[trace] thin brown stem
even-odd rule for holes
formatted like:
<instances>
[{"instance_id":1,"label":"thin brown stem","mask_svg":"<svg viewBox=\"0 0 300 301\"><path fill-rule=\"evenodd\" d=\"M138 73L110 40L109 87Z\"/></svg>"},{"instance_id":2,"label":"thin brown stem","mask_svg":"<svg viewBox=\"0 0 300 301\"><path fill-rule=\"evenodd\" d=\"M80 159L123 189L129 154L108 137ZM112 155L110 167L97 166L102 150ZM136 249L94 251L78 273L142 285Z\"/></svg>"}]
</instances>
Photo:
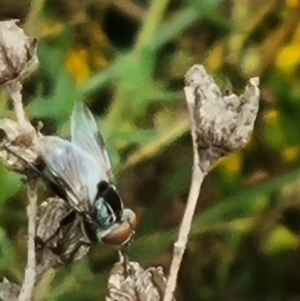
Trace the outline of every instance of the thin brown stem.
<instances>
[{"instance_id":1,"label":"thin brown stem","mask_svg":"<svg viewBox=\"0 0 300 301\"><path fill-rule=\"evenodd\" d=\"M27 208L28 220L28 247L27 262L27 266L25 271L25 275L21 291L19 297L18 301L31 301L33 297L33 294L36 276L36 265L35 242L36 224L37 206L37 190L36 179L32 178L28 175L27 182L27 190L29 203Z\"/></svg>"},{"instance_id":2,"label":"thin brown stem","mask_svg":"<svg viewBox=\"0 0 300 301\"><path fill-rule=\"evenodd\" d=\"M207 173L202 171L196 159L193 168L193 172L192 181L186 208L182 222L180 227L178 239L174 246L173 257L168 278L164 297L163 301L172 301L173 295L176 285L178 274L182 260L185 249L188 241L188 237L191 229L192 221L194 214L202 183Z\"/></svg>"},{"instance_id":3,"label":"thin brown stem","mask_svg":"<svg viewBox=\"0 0 300 301\"><path fill-rule=\"evenodd\" d=\"M15 83L11 84L10 84L6 86L6 90L9 94L11 98L13 103L14 109L17 119L18 122L21 129L28 129L32 127L26 118L23 105L21 92L22 90L22 84L18 82Z\"/></svg>"}]
</instances>

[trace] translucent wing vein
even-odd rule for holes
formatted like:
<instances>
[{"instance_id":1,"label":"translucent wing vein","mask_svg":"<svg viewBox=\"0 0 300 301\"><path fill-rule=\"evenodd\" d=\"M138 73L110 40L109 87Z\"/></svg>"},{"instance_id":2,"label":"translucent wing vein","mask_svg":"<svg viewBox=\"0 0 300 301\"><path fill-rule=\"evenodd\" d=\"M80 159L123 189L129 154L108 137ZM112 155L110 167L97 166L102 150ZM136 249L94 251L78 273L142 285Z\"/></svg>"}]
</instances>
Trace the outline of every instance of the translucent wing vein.
<instances>
[{"instance_id":1,"label":"translucent wing vein","mask_svg":"<svg viewBox=\"0 0 300 301\"><path fill-rule=\"evenodd\" d=\"M108 182L112 182L111 164L107 150L102 136L95 120L92 114L86 106L82 103L77 103L74 108L72 114L71 123L72 143L76 144L80 148L91 155L97 162L99 167L105 172L105 176L104 180Z\"/></svg>"},{"instance_id":2,"label":"translucent wing vein","mask_svg":"<svg viewBox=\"0 0 300 301\"><path fill-rule=\"evenodd\" d=\"M100 169L94 159L77 146L70 142L61 138L52 136L46 136L41 139L41 152L45 163L50 172L57 178L62 180L61 182L67 184L66 188L70 203L79 211L87 211L90 204L92 204L97 193L97 184L103 179L104 175L103 170Z\"/></svg>"}]
</instances>

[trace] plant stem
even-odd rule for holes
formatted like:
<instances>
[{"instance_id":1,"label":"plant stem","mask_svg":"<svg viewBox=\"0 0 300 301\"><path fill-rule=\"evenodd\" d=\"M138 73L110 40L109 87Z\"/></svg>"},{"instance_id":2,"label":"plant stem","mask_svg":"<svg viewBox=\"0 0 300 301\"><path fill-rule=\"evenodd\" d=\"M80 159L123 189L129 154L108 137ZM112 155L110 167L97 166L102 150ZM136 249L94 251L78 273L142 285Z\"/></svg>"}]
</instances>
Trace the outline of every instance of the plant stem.
<instances>
[{"instance_id":1,"label":"plant stem","mask_svg":"<svg viewBox=\"0 0 300 301\"><path fill-rule=\"evenodd\" d=\"M35 282L36 276L36 265L35 242L36 224L37 206L37 191L36 180L29 175L27 178L27 191L29 203L27 208L28 220L28 247L27 262L27 266L25 271L25 275L21 291L19 297L18 301L32 301Z\"/></svg>"},{"instance_id":2,"label":"plant stem","mask_svg":"<svg viewBox=\"0 0 300 301\"><path fill-rule=\"evenodd\" d=\"M169 275L166 286L165 295L163 301L172 301L173 295L176 285L178 274L182 260L185 249L188 241L188 237L190 232L193 218L200 191L202 184L207 172L203 172L198 163L196 159L194 162L193 171L192 181L186 208L182 222L180 228L177 242L174 245L173 257L170 269Z\"/></svg>"}]
</instances>

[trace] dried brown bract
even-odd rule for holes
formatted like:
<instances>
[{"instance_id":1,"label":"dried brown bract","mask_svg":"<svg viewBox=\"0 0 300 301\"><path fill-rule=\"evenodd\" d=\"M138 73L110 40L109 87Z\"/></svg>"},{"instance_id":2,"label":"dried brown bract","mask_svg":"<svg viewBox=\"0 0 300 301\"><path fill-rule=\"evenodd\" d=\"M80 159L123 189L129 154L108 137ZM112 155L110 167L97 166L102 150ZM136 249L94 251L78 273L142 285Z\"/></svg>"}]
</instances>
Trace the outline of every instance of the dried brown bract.
<instances>
[{"instance_id":1,"label":"dried brown bract","mask_svg":"<svg viewBox=\"0 0 300 301\"><path fill-rule=\"evenodd\" d=\"M2 282L0 282L0 300L3 301L14 301L18 300L18 295L20 291L21 287L17 284L11 282L5 278L4 278Z\"/></svg>"},{"instance_id":2,"label":"dried brown bract","mask_svg":"<svg viewBox=\"0 0 300 301\"><path fill-rule=\"evenodd\" d=\"M19 301L32 300L33 295L36 284L46 271L69 265L82 258L89 251L90 243L86 242L76 212L70 208L66 201L58 198L51 198L37 207L37 176L42 174L37 171L44 167L40 155L40 141L41 135L39 129L34 128L25 114L22 99L22 83L25 77L36 67L38 60L36 54L36 42L28 37L17 24L15 19L10 21L0 22L0 87L7 92L13 103L16 121L5 119L0 120L1 139L0 144L0 156L8 168L27 176L27 187L29 204L27 208L28 222L28 257L24 280L19 295Z\"/></svg>"},{"instance_id":3,"label":"dried brown bract","mask_svg":"<svg viewBox=\"0 0 300 301\"><path fill-rule=\"evenodd\" d=\"M0 152L0 158L2 158L4 163L8 168L12 170L23 174L27 174L28 168L28 164L37 165L39 164L38 135L41 135L36 132L34 128L30 124L25 131L18 122L5 118L0 120L0 130L2 130L3 136L1 141Z\"/></svg>"},{"instance_id":4,"label":"dried brown bract","mask_svg":"<svg viewBox=\"0 0 300 301\"><path fill-rule=\"evenodd\" d=\"M36 161L38 152L37 137L37 133L30 123L27 119L24 112L21 93L23 80L37 67L38 62L37 53L37 44L35 40L27 36L22 29L17 24L17 20L0 21L0 85L9 95L12 100L17 119L17 121L5 119L0 120L0 128L5 135L4 140L1 141L2 145L6 145L14 153L26 159L30 164ZM1 147L0 157L3 158L9 168L17 172L26 173L26 169L22 160L8 152L5 147Z\"/></svg>"},{"instance_id":5,"label":"dried brown bract","mask_svg":"<svg viewBox=\"0 0 300 301\"><path fill-rule=\"evenodd\" d=\"M11 82L16 81L21 81L30 73L36 68L38 61L36 54L36 48L37 44L35 39L31 39L24 33L23 29L18 26L17 23L18 20L0 21L0 85L13 83Z\"/></svg>"},{"instance_id":6,"label":"dried brown bract","mask_svg":"<svg viewBox=\"0 0 300 301\"><path fill-rule=\"evenodd\" d=\"M37 279L46 271L52 268L60 268L58 267L69 265L79 260L88 253L90 246L89 242L86 242L81 229L75 212L71 210L67 203L63 200L58 198L49 198L38 207L37 219L36 240L37 273Z\"/></svg>"},{"instance_id":7,"label":"dried brown bract","mask_svg":"<svg viewBox=\"0 0 300 301\"><path fill-rule=\"evenodd\" d=\"M145 269L142 268L139 263L135 262L126 262L126 271L124 271L124 262L117 262L111 271L110 276L108 283L108 295L105 300L108 301L158 301L162 300L165 288L165 284L166 280L163 273L162 269L159 267L156 268L152 267Z\"/></svg>"},{"instance_id":8,"label":"dried brown bract","mask_svg":"<svg viewBox=\"0 0 300 301\"><path fill-rule=\"evenodd\" d=\"M253 131L254 124L258 110L260 92L258 87L259 79L255 78L250 79L246 86L244 93L240 96L233 94L227 95L223 95L211 76L208 75L205 69L202 65L195 65L186 72L185 94L188 107L193 141L193 150L194 156L192 180L186 208L180 228L178 238L174 246L173 256L163 301L171 301L176 287L177 277L185 249L187 244L193 217L201 189L202 184L207 174L214 163L221 158L244 147L248 142Z\"/></svg>"},{"instance_id":9,"label":"dried brown bract","mask_svg":"<svg viewBox=\"0 0 300 301\"><path fill-rule=\"evenodd\" d=\"M226 95L222 95L221 91L211 76L209 76L203 66L199 65L195 65L186 74L186 81L185 92L190 114L193 138L197 147L201 167L207 171L212 164L221 158L244 147L249 140L252 133L258 110L260 92L258 87L259 79L255 78L250 79L247 84L244 93L239 96L234 94Z\"/></svg>"}]
</instances>

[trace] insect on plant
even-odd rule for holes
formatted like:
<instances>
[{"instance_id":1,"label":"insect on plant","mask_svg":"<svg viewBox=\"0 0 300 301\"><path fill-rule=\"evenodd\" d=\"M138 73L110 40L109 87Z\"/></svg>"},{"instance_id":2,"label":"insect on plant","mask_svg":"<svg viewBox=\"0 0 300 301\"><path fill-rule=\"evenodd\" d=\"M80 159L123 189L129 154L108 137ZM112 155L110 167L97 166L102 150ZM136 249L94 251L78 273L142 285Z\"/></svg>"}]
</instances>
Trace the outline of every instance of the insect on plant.
<instances>
[{"instance_id":1,"label":"insect on plant","mask_svg":"<svg viewBox=\"0 0 300 301\"><path fill-rule=\"evenodd\" d=\"M76 212L80 221L82 230L87 239L92 243L102 242L109 245L119 246L124 245L129 242L134 233L136 222L136 215L131 209L124 209L123 202L114 184L111 164L105 144L96 122L92 114L86 106L81 103L77 103L74 107L71 119L71 142L55 136L43 136L40 141L41 145L41 154L47 170L51 175L57 185L64 190L66 196L65 199Z\"/></svg>"}]
</instances>

